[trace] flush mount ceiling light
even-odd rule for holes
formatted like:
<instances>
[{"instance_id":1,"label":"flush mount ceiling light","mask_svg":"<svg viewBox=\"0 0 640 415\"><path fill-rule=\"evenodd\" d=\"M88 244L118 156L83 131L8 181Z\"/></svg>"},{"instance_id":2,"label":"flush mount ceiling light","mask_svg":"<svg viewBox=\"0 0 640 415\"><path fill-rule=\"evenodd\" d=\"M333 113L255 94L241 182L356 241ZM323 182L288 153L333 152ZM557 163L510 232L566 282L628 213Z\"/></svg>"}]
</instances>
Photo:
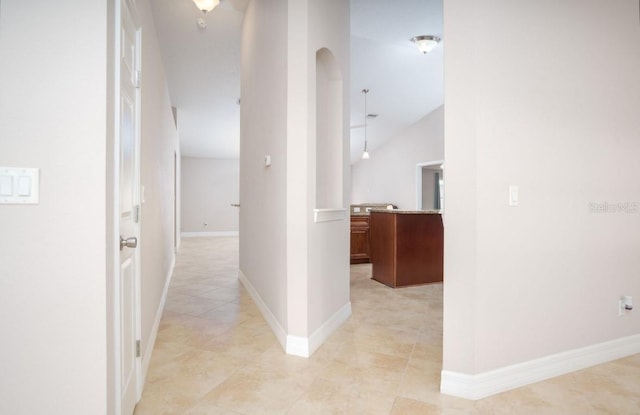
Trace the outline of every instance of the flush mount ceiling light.
<instances>
[{"instance_id":1,"label":"flush mount ceiling light","mask_svg":"<svg viewBox=\"0 0 640 415\"><path fill-rule=\"evenodd\" d=\"M439 37L430 35L424 35L420 36L417 36L410 39L410 41L414 43L420 51L424 54L426 54L432 50L441 40Z\"/></svg>"},{"instance_id":2,"label":"flush mount ceiling light","mask_svg":"<svg viewBox=\"0 0 640 415\"><path fill-rule=\"evenodd\" d=\"M215 7L219 5L220 1L221 0L193 0L196 5L198 9L205 13L212 11Z\"/></svg>"},{"instance_id":3,"label":"flush mount ceiling light","mask_svg":"<svg viewBox=\"0 0 640 415\"><path fill-rule=\"evenodd\" d=\"M370 157L369 153L367 150L367 119L369 118L367 112L367 95L369 91L370 90L365 88L361 91L364 95L364 148L362 156L362 159L369 159Z\"/></svg>"}]
</instances>

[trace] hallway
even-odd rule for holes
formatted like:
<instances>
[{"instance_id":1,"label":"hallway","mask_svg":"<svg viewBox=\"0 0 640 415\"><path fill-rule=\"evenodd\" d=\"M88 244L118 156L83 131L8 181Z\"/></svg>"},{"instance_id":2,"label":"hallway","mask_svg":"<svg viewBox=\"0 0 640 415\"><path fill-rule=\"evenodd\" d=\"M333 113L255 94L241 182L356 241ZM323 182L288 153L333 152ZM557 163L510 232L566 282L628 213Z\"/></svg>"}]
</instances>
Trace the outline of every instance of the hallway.
<instances>
[{"instance_id":1,"label":"hallway","mask_svg":"<svg viewBox=\"0 0 640 415\"><path fill-rule=\"evenodd\" d=\"M601 414L636 414L640 412L640 355L581 371L475 402L439 395L442 341L442 285L430 285L393 290L370 279L370 264L356 265L351 267L351 296L353 315L309 360L286 355L255 305L237 279L238 239L226 238L183 238L149 370L143 398L134 415L382 414Z\"/></svg>"}]
</instances>

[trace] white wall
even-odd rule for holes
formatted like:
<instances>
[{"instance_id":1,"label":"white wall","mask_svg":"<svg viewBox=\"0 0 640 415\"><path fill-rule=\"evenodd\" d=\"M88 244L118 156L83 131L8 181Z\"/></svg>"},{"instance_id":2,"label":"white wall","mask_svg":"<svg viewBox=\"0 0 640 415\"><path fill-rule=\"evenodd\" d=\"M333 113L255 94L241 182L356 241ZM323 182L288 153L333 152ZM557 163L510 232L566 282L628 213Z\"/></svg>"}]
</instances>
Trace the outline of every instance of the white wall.
<instances>
[{"instance_id":1,"label":"white wall","mask_svg":"<svg viewBox=\"0 0 640 415\"><path fill-rule=\"evenodd\" d=\"M239 213L238 208L230 205L239 203L239 159L221 159L182 157L182 232L238 232L238 219Z\"/></svg>"},{"instance_id":2,"label":"white wall","mask_svg":"<svg viewBox=\"0 0 640 415\"><path fill-rule=\"evenodd\" d=\"M178 163L178 173L180 156L178 134L175 127L163 64L149 0L136 0L142 31L142 72L141 157L141 184L144 188L144 201L141 214L141 236L140 240L141 258L142 355L148 359L152 350L156 327L161 311L162 295L171 273L175 259L174 240L174 217L180 217L174 214L174 154L177 153ZM176 183L180 183L179 176Z\"/></svg>"},{"instance_id":3,"label":"white wall","mask_svg":"<svg viewBox=\"0 0 640 415\"><path fill-rule=\"evenodd\" d=\"M39 167L41 173L40 204L33 206L0 205L0 253L0 326L3 330L0 385L0 413L105 414L113 412L114 372L112 365L114 356L113 321L107 302L112 300L115 244L113 197L114 186L112 162L114 158L113 119L113 45L114 6L112 2L90 2L69 0L41 4L36 10L17 0L4 0L0 5L0 91L0 166ZM177 148L177 136L173 125L148 3L142 0L136 2L143 27L143 68L147 68L142 85L142 181L146 188L146 202L142 210L142 353L148 351L161 296L173 256L173 153Z\"/></svg>"},{"instance_id":4,"label":"white wall","mask_svg":"<svg viewBox=\"0 0 640 415\"><path fill-rule=\"evenodd\" d=\"M391 203L402 209L416 209L416 163L440 160L444 159L444 107L441 106L401 132L394 138L375 150L370 152L371 158L367 160L361 160L351 166L352 182L351 203Z\"/></svg>"},{"instance_id":5,"label":"white wall","mask_svg":"<svg viewBox=\"0 0 640 415\"><path fill-rule=\"evenodd\" d=\"M39 3L37 7L20 0L2 0L0 6L0 166L40 167L40 204L27 206L0 205L0 327L3 333L0 348L0 413L19 415L44 414L105 414L107 402L106 321L106 249L105 212L107 93L107 5L105 1L64 0Z\"/></svg>"},{"instance_id":6,"label":"white wall","mask_svg":"<svg viewBox=\"0 0 640 415\"><path fill-rule=\"evenodd\" d=\"M241 129L240 146L240 193L241 207L239 219L240 238L239 261L240 269L247 277L275 318L283 328L287 326L286 215L286 154L287 136L286 132L287 98L287 1L283 0L252 1L247 8L243 25L241 64L241 92L242 100L240 116ZM270 167L264 167L263 159L266 154L271 155L272 163Z\"/></svg>"},{"instance_id":7,"label":"white wall","mask_svg":"<svg viewBox=\"0 0 640 415\"><path fill-rule=\"evenodd\" d=\"M445 153L446 163L444 370L460 374L475 375L556 354L640 334L640 312L618 318L617 301L621 293L640 297L639 212L589 213L590 202L639 202L640 152L640 30L637 0L610 2L571 0L560 2L538 2L502 0L445 0ZM508 185L519 184L520 206L508 207Z\"/></svg>"},{"instance_id":8,"label":"white wall","mask_svg":"<svg viewBox=\"0 0 640 415\"><path fill-rule=\"evenodd\" d=\"M349 220L348 207L350 188L349 161L349 138L350 42L350 3L340 0L316 0L308 2L308 29L296 23L296 30L309 32L307 56L307 86L309 93L306 103L312 116L308 120L309 142L308 163L304 168L309 176L306 205L308 236L308 248L307 326L305 337L310 339L312 348L318 347L323 335L327 336L335 327L331 324L350 316ZM332 205L326 206L316 204L316 195L323 190L318 187L318 175L326 174L327 169L333 171L332 186L338 192ZM317 51L325 47L333 55L335 65L330 82L318 82L325 74L317 76ZM344 220L314 223L312 213L314 207L346 208ZM318 123L331 124L331 133L339 146L331 146L333 154L329 157L322 157L323 147L329 143L316 135L323 130L316 127ZM316 106L325 104L335 111L327 117L319 116ZM317 94L325 95L328 91L317 91L321 88L329 88L330 100L318 99ZM303 102L294 101L289 103L291 108L303 107ZM299 40L301 34L290 29L290 35ZM303 191L295 183L290 192ZM295 17L296 8L290 6L290 16ZM288 89L298 88L295 78ZM300 315L295 308L292 315Z\"/></svg>"},{"instance_id":9,"label":"white wall","mask_svg":"<svg viewBox=\"0 0 640 415\"><path fill-rule=\"evenodd\" d=\"M293 338L309 346L310 335L348 304L348 223L346 215L342 221L320 224L313 224L313 211L316 201L316 130L316 50L326 46L336 58L342 71L344 91L348 91L349 55L349 3L341 1L304 0L293 2L275 1L267 2L250 2L244 21L242 48L242 79L240 189L242 207L240 213L240 268L248 283L252 286L283 345ZM342 156L342 207L346 206L348 198L347 143L343 141ZM342 135L346 137L348 117L343 113ZM262 157L271 155L272 165L265 168Z\"/></svg>"}]
</instances>

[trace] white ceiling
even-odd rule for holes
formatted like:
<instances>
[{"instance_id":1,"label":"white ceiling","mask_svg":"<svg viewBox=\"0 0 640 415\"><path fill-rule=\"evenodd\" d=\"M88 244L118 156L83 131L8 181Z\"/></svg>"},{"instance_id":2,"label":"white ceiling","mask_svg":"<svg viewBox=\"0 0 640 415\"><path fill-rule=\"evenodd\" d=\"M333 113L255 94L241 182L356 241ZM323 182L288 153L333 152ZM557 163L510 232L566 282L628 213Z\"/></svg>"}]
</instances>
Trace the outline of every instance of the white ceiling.
<instances>
[{"instance_id":1,"label":"white ceiling","mask_svg":"<svg viewBox=\"0 0 640 415\"><path fill-rule=\"evenodd\" d=\"M379 114L377 118L368 120L367 136L369 150L374 150L401 130L443 104L443 52L442 43L427 55L420 54L409 39L414 36L428 34L442 36L442 0L351 0L352 59L351 66L351 162L359 161L364 139L364 99L361 89L369 88L367 112ZM240 42L243 11L250 0L223 0L217 8L205 15L196 8L192 0L152 0L152 6L157 34L160 42L172 104L178 109L182 154L186 156L221 158L239 158L239 108L237 101L240 96ZM207 24L206 30L200 29L195 21L203 17Z\"/></svg>"}]
</instances>

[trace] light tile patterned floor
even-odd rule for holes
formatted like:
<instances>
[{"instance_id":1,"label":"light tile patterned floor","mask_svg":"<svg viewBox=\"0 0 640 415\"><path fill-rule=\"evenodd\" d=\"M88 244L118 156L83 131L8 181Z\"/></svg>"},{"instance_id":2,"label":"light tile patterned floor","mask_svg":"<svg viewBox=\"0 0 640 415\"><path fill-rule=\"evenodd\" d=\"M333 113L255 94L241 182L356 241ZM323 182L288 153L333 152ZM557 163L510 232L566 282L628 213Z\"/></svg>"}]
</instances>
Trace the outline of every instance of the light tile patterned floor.
<instances>
[{"instance_id":1,"label":"light tile patterned floor","mask_svg":"<svg viewBox=\"0 0 640 415\"><path fill-rule=\"evenodd\" d=\"M442 341L442 285L434 285L397 289L391 289L370 279L370 265L351 266L351 282L352 316L310 359L286 356L249 296L237 279L238 238L189 238L183 240L151 362L143 397L136 410L135 415L204 415L345 414L387 415L438 414L500 415L505 414L543 415L640 414L640 354L474 402L439 394Z\"/></svg>"}]
</instances>

